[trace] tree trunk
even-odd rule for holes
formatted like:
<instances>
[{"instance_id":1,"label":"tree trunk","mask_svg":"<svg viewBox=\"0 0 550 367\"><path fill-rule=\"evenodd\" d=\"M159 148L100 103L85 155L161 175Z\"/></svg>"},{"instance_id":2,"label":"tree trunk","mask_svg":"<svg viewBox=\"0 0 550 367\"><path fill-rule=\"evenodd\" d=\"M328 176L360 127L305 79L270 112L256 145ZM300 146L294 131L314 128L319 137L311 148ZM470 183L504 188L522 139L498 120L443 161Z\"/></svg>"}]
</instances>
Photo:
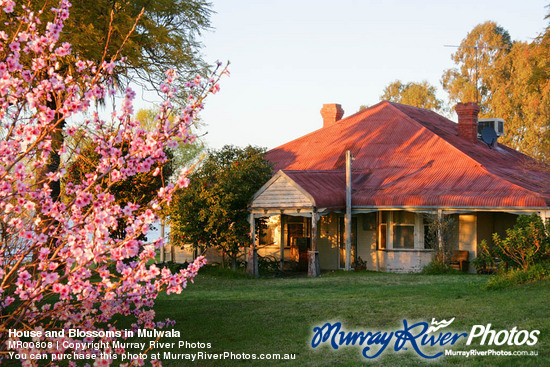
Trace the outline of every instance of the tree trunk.
<instances>
[{"instance_id":1,"label":"tree trunk","mask_svg":"<svg viewBox=\"0 0 550 367\"><path fill-rule=\"evenodd\" d=\"M47 179L47 174L50 173L57 172L61 162L61 158L59 154L59 150L64 142L63 130L66 123L61 114L56 112L53 123L57 125L51 135L51 143L52 151L49 156L47 165L38 170L36 174L36 181L39 182ZM60 199L60 180L49 182L49 186L51 190L51 197L54 202ZM52 97L52 101L47 101L47 107L55 111L57 107L54 99Z\"/></svg>"}]
</instances>

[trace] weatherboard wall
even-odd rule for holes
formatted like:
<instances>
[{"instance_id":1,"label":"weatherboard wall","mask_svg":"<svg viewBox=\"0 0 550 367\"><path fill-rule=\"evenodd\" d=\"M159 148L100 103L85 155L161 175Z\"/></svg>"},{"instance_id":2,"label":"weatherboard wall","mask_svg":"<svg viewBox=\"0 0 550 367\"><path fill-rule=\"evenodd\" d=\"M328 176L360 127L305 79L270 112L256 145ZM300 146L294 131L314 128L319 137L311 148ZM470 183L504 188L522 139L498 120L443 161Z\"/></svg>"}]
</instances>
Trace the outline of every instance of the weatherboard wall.
<instances>
[{"instance_id":1,"label":"weatherboard wall","mask_svg":"<svg viewBox=\"0 0 550 367\"><path fill-rule=\"evenodd\" d=\"M332 212L331 214L323 216L320 219L318 227L317 246L319 253L320 266L322 270L334 270L338 269L338 216Z\"/></svg>"},{"instance_id":2,"label":"weatherboard wall","mask_svg":"<svg viewBox=\"0 0 550 367\"><path fill-rule=\"evenodd\" d=\"M376 222L374 228L370 228L367 222L367 215L361 214L358 215L357 238L358 236L357 251L357 256L367 263L367 269L376 271L377 269L376 249L377 243L377 235Z\"/></svg>"},{"instance_id":3,"label":"weatherboard wall","mask_svg":"<svg viewBox=\"0 0 550 367\"><path fill-rule=\"evenodd\" d=\"M312 206L311 200L298 189L295 184L291 183L285 176L279 176L275 181L258 196L254 200L251 206L252 209L259 208L275 208L279 209L292 208L303 208Z\"/></svg>"}]
</instances>

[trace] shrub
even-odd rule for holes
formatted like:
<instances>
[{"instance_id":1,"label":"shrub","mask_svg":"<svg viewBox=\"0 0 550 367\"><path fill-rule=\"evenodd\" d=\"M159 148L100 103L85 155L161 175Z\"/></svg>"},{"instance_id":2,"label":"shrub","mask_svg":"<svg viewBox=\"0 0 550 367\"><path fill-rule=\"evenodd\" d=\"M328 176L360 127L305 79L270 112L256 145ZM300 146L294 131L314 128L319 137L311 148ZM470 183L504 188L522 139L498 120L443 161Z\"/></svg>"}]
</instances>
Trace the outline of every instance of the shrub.
<instances>
[{"instance_id":1,"label":"shrub","mask_svg":"<svg viewBox=\"0 0 550 367\"><path fill-rule=\"evenodd\" d=\"M280 270L280 261L273 256L258 256L258 264L259 272L264 273L278 273Z\"/></svg>"},{"instance_id":2,"label":"shrub","mask_svg":"<svg viewBox=\"0 0 550 367\"><path fill-rule=\"evenodd\" d=\"M435 251L433 262L437 262L447 267L450 263L454 248L453 239L453 233L456 227L456 220L452 216L446 215L431 215L427 214L424 219L428 225L428 236L435 242L430 244Z\"/></svg>"},{"instance_id":3,"label":"shrub","mask_svg":"<svg viewBox=\"0 0 550 367\"><path fill-rule=\"evenodd\" d=\"M512 268L520 268L526 271L531 266L535 264L550 260L550 225L547 220L545 224L540 217L535 214L529 216L520 214L514 227L506 230L506 238L502 239L497 233L493 234L494 247L488 252L495 257L500 258L506 265Z\"/></svg>"},{"instance_id":4,"label":"shrub","mask_svg":"<svg viewBox=\"0 0 550 367\"><path fill-rule=\"evenodd\" d=\"M253 278L253 276L247 273L244 268L239 268L236 270L227 267L223 267L218 265L207 265L201 268L200 275L207 275L224 278L233 279L242 279Z\"/></svg>"},{"instance_id":5,"label":"shrub","mask_svg":"<svg viewBox=\"0 0 550 367\"><path fill-rule=\"evenodd\" d=\"M496 255L496 251L493 251L485 239L477 247L477 256L472 262L478 274L489 274L493 273L497 271L501 262L499 258Z\"/></svg>"},{"instance_id":6,"label":"shrub","mask_svg":"<svg viewBox=\"0 0 550 367\"><path fill-rule=\"evenodd\" d=\"M527 270L519 269L511 269L505 272L499 272L490 278L486 286L487 289L501 289L541 280L550 279L550 263L540 263L530 266Z\"/></svg>"},{"instance_id":7,"label":"shrub","mask_svg":"<svg viewBox=\"0 0 550 367\"><path fill-rule=\"evenodd\" d=\"M452 268L447 264L443 262L436 259L435 259L427 265L422 269L421 274L428 275L453 274L462 274L462 272Z\"/></svg>"},{"instance_id":8,"label":"shrub","mask_svg":"<svg viewBox=\"0 0 550 367\"><path fill-rule=\"evenodd\" d=\"M169 269L172 273L177 273L181 270L188 269L186 268L190 265L189 264L188 262L181 263L177 263L172 261L166 261L168 262L160 263L157 265L161 268L167 267L165 268Z\"/></svg>"}]
</instances>

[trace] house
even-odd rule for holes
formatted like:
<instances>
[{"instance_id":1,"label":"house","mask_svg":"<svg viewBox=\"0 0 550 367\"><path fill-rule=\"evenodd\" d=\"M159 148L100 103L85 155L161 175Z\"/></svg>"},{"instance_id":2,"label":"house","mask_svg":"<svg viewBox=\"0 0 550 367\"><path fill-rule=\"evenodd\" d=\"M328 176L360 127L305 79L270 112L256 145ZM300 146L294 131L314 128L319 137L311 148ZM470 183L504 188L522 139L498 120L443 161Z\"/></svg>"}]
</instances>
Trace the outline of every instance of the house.
<instances>
[{"instance_id":1,"label":"house","mask_svg":"<svg viewBox=\"0 0 550 367\"><path fill-rule=\"evenodd\" d=\"M316 277L320 269L351 269L358 257L365 261L369 270L397 272L418 272L432 260L433 253L441 241L441 232L434 234L428 225L436 218L451 218L448 240L456 249L468 251L469 261L477 256L477 245L483 240L491 242L492 233L503 233L514 224L518 214L538 213L544 218L550 217L550 172L530 158L499 143L489 145L478 137L478 106L474 103L461 103L456 106L458 124L430 110L385 101L343 119L343 110L339 104L325 104L322 109L323 125L320 129L271 150L267 154L267 159L273 162L275 174L254 196L250 204L253 254L273 256L284 264L290 260ZM268 225L265 234L257 242L253 224L262 217ZM249 270L254 271L254 256L249 256Z\"/></svg>"}]
</instances>

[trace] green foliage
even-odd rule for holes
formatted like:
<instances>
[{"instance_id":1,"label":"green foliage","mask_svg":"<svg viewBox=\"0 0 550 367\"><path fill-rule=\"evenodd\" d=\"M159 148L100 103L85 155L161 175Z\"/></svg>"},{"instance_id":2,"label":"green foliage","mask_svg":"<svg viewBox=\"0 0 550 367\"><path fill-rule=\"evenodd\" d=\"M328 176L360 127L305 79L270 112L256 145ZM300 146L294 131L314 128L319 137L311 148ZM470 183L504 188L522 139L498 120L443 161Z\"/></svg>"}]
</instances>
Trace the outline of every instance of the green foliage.
<instances>
[{"instance_id":1,"label":"green foliage","mask_svg":"<svg viewBox=\"0 0 550 367\"><path fill-rule=\"evenodd\" d=\"M491 277L486 285L486 289L502 289L516 286L521 284L550 279L550 263L541 263L529 266L526 270L520 269L511 269L506 272L500 272Z\"/></svg>"},{"instance_id":2,"label":"green foliage","mask_svg":"<svg viewBox=\"0 0 550 367\"><path fill-rule=\"evenodd\" d=\"M178 146L170 150L171 156L172 174L174 175L179 173L182 168L189 167L198 162L206 148L206 144L200 139L195 139L192 144L180 142ZM140 122L141 126L145 129L149 131L152 126L156 123L155 119L158 114L158 110L153 108L148 109L139 109L135 115L136 120ZM193 133L194 133L196 127L202 124L195 122L194 124ZM173 177L164 177L167 181Z\"/></svg>"},{"instance_id":3,"label":"green foliage","mask_svg":"<svg viewBox=\"0 0 550 367\"><path fill-rule=\"evenodd\" d=\"M488 114L505 119L505 135L500 139L502 143L547 163L550 162L550 79L550 48L545 48L541 41L536 40L530 43L522 42L515 42L509 54L504 58L498 61L495 66L499 71L499 77L493 85L493 96Z\"/></svg>"},{"instance_id":4,"label":"green foliage","mask_svg":"<svg viewBox=\"0 0 550 367\"><path fill-rule=\"evenodd\" d=\"M367 266L367 261L363 260L359 255L356 260L353 265L353 266L355 269L356 270L366 270Z\"/></svg>"},{"instance_id":5,"label":"green foliage","mask_svg":"<svg viewBox=\"0 0 550 367\"><path fill-rule=\"evenodd\" d=\"M211 4L203 0L98 0L88 1L72 1L71 15L65 24L60 41L71 43L75 58L100 62L104 59L109 62L115 55L126 58L126 66L116 73L120 81L140 82L150 88L159 86L165 79L164 71L174 68L185 80L207 69L199 51L202 44L196 39L202 32L210 29ZM51 1L37 0L28 3L35 11L53 5ZM138 18L143 8L143 14Z\"/></svg>"},{"instance_id":6,"label":"green foliage","mask_svg":"<svg viewBox=\"0 0 550 367\"><path fill-rule=\"evenodd\" d=\"M501 261L496 255L496 251L491 249L488 244L486 240L482 240L482 242L477 245L477 256L472 262L472 263L476 269L477 273L482 274L495 273L498 269Z\"/></svg>"},{"instance_id":7,"label":"green foliage","mask_svg":"<svg viewBox=\"0 0 550 367\"><path fill-rule=\"evenodd\" d=\"M241 247L247 245L250 241L249 234L250 230L249 217L247 207L254 193L271 177L272 169L272 164L265 160L265 149L251 146L244 148L239 148L232 146L226 146L218 151L211 151L196 170L189 176L190 184L188 188L178 191L170 208L171 241L175 246L190 243L199 248L214 247L228 255L234 265Z\"/></svg>"},{"instance_id":8,"label":"green foliage","mask_svg":"<svg viewBox=\"0 0 550 367\"><path fill-rule=\"evenodd\" d=\"M498 75L498 71L495 66L495 62L506 55L511 47L512 43L509 32L491 20L476 26L462 41L459 48L452 56L453 61L457 64L458 68L450 69L445 71L442 80L443 88L448 92L451 103L476 101L480 103L482 115L487 112L492 100L493 85Z\"/></svg>"},{"instance_id":9,"label":"green foliage","mask_svg":"<svg viewBox=\"0 0 550 367\"><path fill-rule=\"evenodd\" d=\"M454 247L453 235L456 228L456 219L449 215L434 215L426 214L424 217L425 222L428 223L428 237L434 239L435 243L433 244L435 252L431 263L437 263L440 268L448 268L450 263L452 254Z\"/></svg>"},{"instance_id":10,"label":"green foliage","mask_svg":"<svg viewBox=\"0 0 550 367\"><path fill-rule=\"evenodd\" d=\"M136 77L140 80L158 86L165 78L164 72L169 69L175 69L183 76L187 76L205 68L199 54L200 44L196 38L203 31L209 29L209 19L211 12L209 3L202 0L135 0L131 1L119 0L100 0L98 1L74 1L71 11L74 15L69 18L70 22L66 26L69 30L65 36L67 41L71 42L79 57L94 60L100 60L106 44L111 12L114 14L113 29L107 50L107 60L115 54L132 28L142 8L144 12L135 29L121 51L121 56L125 56L128 67L125 71L129 78Z\"/></svg>"},{"instance_id":11,"label":"green foliage","mask_svg":"<svg viewBox=\"0 0 550 367\"><path fill-rule=\"evenodd\" d=\"M513 228L506 230L506 238L502 239L497 233L493 234L493 238L494 246L491 250L492 256L500 259L511 268L519 268L526 272L530 265L550 261L550 222L543 223L542 219L534 213L530 216L524 215L519 216L516 223Z\"/></svg>"},{"instance_id":12,"label":"green foliage","mask_svg":"<svg viewBox=\"0 0 550 367\"><path fill-rule=\"evenodd\" d=\"M169 69L174 69L182 76L181 81L193 78L194 74L206 70L207 66L202 60L199 51L201 44L195 39L203 31L209 29L210 23L211 5L203 0L136 0L130 1L120 0L72 1L71 15L65 22L60 38L60 43L67 42L71 43L72 56L59 59L69 61L59 66L59 73L73 77L78 74L75 70L75 61L80 60L90 60L100 64L105 61L125 59L125 63L115 70L115 78L119 83L140 82L149 88L158 88L166 77L165 72ZM61 158L57 152L65 140L62 131L66 123L58 112L55 121L59 120L56 131L52 135L52 151L48 157L48 165L36 172L36 182L41 182L50 173L58 170ZM44 0L28 1L26 5L37 13L56 4L55 2ZM50 184L52 200L58 200L60 193L60 185L57 180ZM58 110L58 96L48 95L46 104L53 110ZM46 27L52 16L52 12L44 12L41 18L43 27ZM0 30L12 34L10 22L0 22ZM18 17L17 11L6 16L10 17ZM28 62L29 58L22 56L21 63ZM65 92L59 91L61 95Z\"/></svg>"},{"instance_id":13,"label":"green foliage","mask_svg":"<svg viewBox=\"0 0 550 367\"><path fill-rule=\"evenodd\" d=\"M422 269L422 274L436 275L441 274L455 273L458 271L451 268L450 263L451 263L452 253L455 248L453 235L456 227L456 219L449 215L435 215L425 214L424 219L425 223L428 223L427 236L435 242L428 244L435 250L431 262Z\"/></svg>"},{"instance_id":14,"label":"green foliage","mask_svg":"<svg viewBox=\"0 0 550 367\"><path fill-rule=\"evenodd\" d=\"M412 82L404 84L401 81L397 80L385 87L383 94L382 94L381 99L413 106L433 110L440 110L442 107L442 101L436 98L436 90L434 86L432 86L426 81L419 83Z\"/></svg>"},{"instance_id":15,"label":"green foliage","mask_svg":"<svg viewBox=\"0 0 550 367\"><path fill-rule=\"evenodd\" d=\"M506 236L503 240L497 233L493 234L493 246L489 246L485 241L478 245L478 256L474 261L477 271L483 273L496 272L489 281L486 288L493 289L498 289L534 281L550 278L550 221L543 222L539 216L534 214L529 216L525 215L519 216L514 227L506 230Z\"/></svg>"},{"instance_id":16,"label":"green foliage","mask_svg":"<svg viewBox=\"0 0 550 367\"><path fill-rule=\"evenodd\" d=\"M498 140L504 144L546 163L550 162L550 37L548 29L542 34L531 42L513 42L507 31L490 21L476 26L462 42L461 46L453 56L457 68L446 70L442 79L443 88L448 92L450 103L478 101L481 107L480 118L493 117L503 118L505 122L504 136Z\"/></svg>"},{"instance_id":17,"label":"green foliage","mask_svg":"<svg viewBox=\"0 0 550 367\"><path fill-rule=\"evenodd\" d=\"M168 261L168 262L161 263L157 263L158 268L161 269L165 267L169 269L172 273L177 273L181 271L181 270L185 270L189 266L188 262L181 263L177 263L172 261ZM201 267L201 273L203 269Z\"/></svg>"},{"instance_id":18,"label":"green foliage","mask_svg":"<svg viewBox=\"0 0 550 367\"><path fill-rule=\"evenodd\" d=\"M232 279L254 279L253 275L247 273L244 267L233 270L229 268L216 265L204 265L200 270L200 275L204 275L211 276L219 278Z\"/></svg>"},{"instance_id":19,"label":"green foliage","mask_svg":"<svg viewBox=\"0 0 550 367\"><path fill-rule=\"evenodd\" d=\"M272 273L278 274L280 271L280 261L273 256L258 256L258 268L260 273L267 273L274 274Z\"/></svg>"},{"instance_id":20,"label":"green foliage","mask_svg":"<svg viewBox=\"0 0 550 367\"><path fill-rule=\"evenodd\" d=\"M450 267L449 264L443 263L445 262L438 261L435 259L427 265L422 269L421 274L428 275L454 274L463 274L463 273L457 270Z\"/></svg>"}]
</instances>

